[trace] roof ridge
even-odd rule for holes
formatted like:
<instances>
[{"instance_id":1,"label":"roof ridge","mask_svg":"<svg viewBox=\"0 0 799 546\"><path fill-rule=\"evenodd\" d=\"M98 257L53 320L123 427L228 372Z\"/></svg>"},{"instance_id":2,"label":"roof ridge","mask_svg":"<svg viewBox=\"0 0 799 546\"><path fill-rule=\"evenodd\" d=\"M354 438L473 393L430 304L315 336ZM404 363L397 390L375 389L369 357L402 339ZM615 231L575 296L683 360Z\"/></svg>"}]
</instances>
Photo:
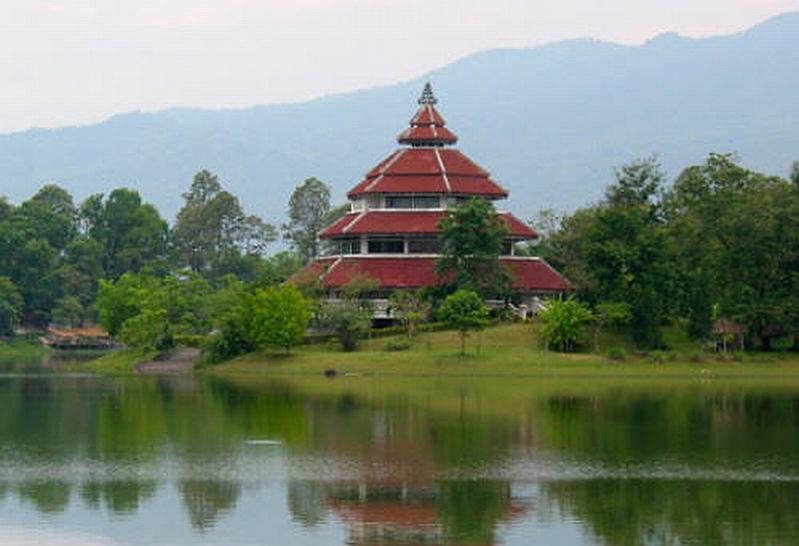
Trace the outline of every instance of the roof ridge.
<instances>
[{"instance_id":1,"label":"roof ridge","mask_svg":"<svg viewBox=\"0 0 799 546\"><path fill-rule=\"evenodd\" d=\"M446 170L443 160L440 154L440 151L437 147L433 149L442 172L441 172L447 191L451 193L452 189Z\"/></svg>"}]
</instances>

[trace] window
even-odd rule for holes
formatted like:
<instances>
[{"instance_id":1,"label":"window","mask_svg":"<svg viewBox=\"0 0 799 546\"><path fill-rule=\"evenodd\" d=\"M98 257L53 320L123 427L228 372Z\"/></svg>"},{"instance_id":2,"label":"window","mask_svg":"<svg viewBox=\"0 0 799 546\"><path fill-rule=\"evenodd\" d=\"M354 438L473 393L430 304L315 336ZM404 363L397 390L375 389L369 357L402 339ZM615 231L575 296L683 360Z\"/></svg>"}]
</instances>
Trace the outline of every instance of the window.
<instances>
[{"instance_id":1,"label":"window","mask_svg":"<svg viewBox=\"0 0 799 546\"><path fill-rule=\"evenodd\" d=\"M413 239L408 241L408 252L411 254L438 254L441 250L440 242L436 239Z\"/></svg>"},{"instance_id":2,"label":"window","mask_svg":"<svg viewBox=\"0 0 799 546\"><path fill-rule=\"evenodd\" d=\"M400 239L387 239L385 240L370 240L368 243L368 250L369 254L400 254L404 253L404 242Z\"/></svg>"},{"instance_id":3,"label":"window","mask_svg":"<svg viewBox=\"0 0 799 546\"><path fill-rule=\"evenodd\" d=\"M432 209L439 208L440 204L440 200L438 196L415 196L414 201L413 208L418 209Z\"/></svg>"},{"instance_id":4,"label":"window","mask_svg":"<svg viewBox=\"0 0 799 546\"><path fill-rule=\"evenodd\" d=\"M391 208L408 209L412 208L412 198L409 196L386 196L386 208Z\"/></svg>"},{"instance_id":5,"label":"window","mask_svg":"<svg viewBox=\"0 0 799 546\"><path fill-rule=\"evenodd\" d=\"M342 255L355 254L360 254L361 245L359 239L346 239L341 241L340 246L340 252Z\"/></svg>"},{"instance_id":6,"label":"window","mask_svg":"<svg viewBox=\"0 0 799 546\"><path fill-rule=\"evenodd\" d=\"M512 241L508 239L503 242L502 247L501 254L505 256L508 256L512 254L512 247L513 243Z\"/></svg>"},{"instance_id":7,"label":"window","mask_svg":"<svg viewBox=\"0 0 799 546\"><path fill-rule=\"evenodd\" d=\"M440 207L440 198L437 196L387 196L385 199L385 207L389 209L434 209Z\"/></svg>"}]
</instances>

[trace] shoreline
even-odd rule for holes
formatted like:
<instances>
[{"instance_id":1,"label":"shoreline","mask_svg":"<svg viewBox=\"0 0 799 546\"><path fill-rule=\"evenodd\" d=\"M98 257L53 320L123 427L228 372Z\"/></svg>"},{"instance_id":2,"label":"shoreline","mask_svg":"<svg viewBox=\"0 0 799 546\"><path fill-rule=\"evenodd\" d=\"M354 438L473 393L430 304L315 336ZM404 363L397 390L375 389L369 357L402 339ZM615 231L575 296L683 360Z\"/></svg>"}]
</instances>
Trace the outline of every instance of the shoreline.
<instances>
[{"instance_id":1,"label":"shoreline","mask_svg":"<svg viewBox=\"0 0 799 546\"><path fill-rule=\"evenodd\" d=\"M405 337L400 335L363 340L357 352L343 352L333 341L295 347L290 354L274 351L261 351L240 356L222 363L197 365L199 354L197 349L174 348L171 354L180 356L176 365L172 356L158 357L158 351L121 350L113 352L91 361L71 366L69 371L116 375L193 373L212 376L283 377L322 377L332 369L338 377L361 376L395 378L477 377L482 378L560 378L573 379L616 378L620 380L644 378L658 379L677 378L697 380L715 378L761 379L799 378L799 354L785 352L763 353L739 353L722 357L715 353L698 353L694 344L676 340L671 351L655 351L644 356L625 346L631 355L620 362L600 353L557 353L542 349L533 327L529 324L505 324L489 328L480 335L474 334L468 340L469 353L465 356L458 355L459 341L455 332L443 331L419 335L408 350L390 352L386 345ZM621 347L619 338L609 334L602 347ZM191 358L181 357L191 351Z\"/></svg>"}]
</instances>

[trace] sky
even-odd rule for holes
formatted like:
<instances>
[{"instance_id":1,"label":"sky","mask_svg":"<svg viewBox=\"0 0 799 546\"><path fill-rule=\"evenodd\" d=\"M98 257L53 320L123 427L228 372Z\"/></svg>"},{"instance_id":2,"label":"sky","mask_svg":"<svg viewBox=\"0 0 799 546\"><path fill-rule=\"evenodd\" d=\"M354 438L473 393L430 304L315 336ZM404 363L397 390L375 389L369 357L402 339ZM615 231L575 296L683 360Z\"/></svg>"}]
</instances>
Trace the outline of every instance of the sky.
<instances>
[{"instance_id":1,"label":"sky","mask_svg":"<svg viewBox=\"0 0 799 546\"><path fill-rule=\"evenodd\" d=\"M665 31L698 37L738 32L779 13L799 10L799 0L277 0L1 0L0 19L0 133L43 127L89 124L128 111L154 111L176 106L225 108L307 100L328 94L394 83L413 78L477 51L501 47L529 47L563 39L586 37L634 45Z\"/></svg>"}]
</instances>

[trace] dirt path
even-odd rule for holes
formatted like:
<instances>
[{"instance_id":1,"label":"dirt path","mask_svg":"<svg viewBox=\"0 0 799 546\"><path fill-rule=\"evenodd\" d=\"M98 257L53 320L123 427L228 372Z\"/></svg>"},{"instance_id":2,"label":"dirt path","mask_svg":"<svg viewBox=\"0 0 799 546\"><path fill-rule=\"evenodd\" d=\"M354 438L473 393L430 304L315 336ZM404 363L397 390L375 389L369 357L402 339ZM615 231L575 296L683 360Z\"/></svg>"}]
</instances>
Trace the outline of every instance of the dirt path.
<instances>
[{"instance_id":1,"label":"dirt path","mask_svg":"<svg viewBox=\"0 0 799 546\"><path fill-rule=\"evenodd\" d=\"M200 350L195 348L183 348L176 349L160 355L153 361L139 364L135 366L135 372L141 374L154 374L158 375L186 373L191 371L200 355Z\"/></svg>"}]
</instances>

